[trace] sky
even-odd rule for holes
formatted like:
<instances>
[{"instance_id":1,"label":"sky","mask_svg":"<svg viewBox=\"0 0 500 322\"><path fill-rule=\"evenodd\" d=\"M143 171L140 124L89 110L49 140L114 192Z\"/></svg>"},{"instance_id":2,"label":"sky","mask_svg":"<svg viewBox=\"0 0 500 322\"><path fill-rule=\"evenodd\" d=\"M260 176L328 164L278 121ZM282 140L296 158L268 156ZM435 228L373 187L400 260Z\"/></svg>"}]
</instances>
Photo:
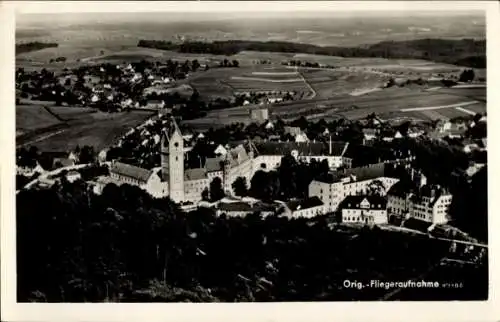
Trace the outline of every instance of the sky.
<instances>
[{"instance_id":1,"label":"sky","mask_svg":"<svg viewBox=\"0 0 500 322\"><path fill-rule=\"evenodd\" d=\"M75 12L79 13L88 12L159 12L240 12L262 14L273 12L317 12L325 13L368 12L372 13L377 12L384 13L389 11L429 11L444 14L453 11L460 11L465 12L483 7L488 1L273 1L142 1L75 1L71 2L65 1L14 1L10 2L22 13L42 13Z\"/></svg>"}]
</instances>

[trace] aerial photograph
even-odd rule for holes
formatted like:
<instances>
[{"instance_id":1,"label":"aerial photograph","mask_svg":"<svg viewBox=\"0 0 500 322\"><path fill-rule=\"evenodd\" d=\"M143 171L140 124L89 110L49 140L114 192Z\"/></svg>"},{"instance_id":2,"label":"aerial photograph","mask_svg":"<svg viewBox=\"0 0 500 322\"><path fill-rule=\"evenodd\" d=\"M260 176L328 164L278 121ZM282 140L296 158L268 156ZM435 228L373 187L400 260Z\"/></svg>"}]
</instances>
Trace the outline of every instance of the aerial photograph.
<instances>
[{"instance_id":1,"label":"aerial photograph","mask_svg":"<svg viewBox=\"0 0 500 322\"><path fill-rule=\"evenodd\" d=\"M16 14L15 47L16 244L17 302L79 303L218 302L408 301L488 301L488 233L486 69L486 13L482 11L434 11L431 4L428 11L300 11L234 11L164 12L22 13Z\"/></svg>"}]
</instances>

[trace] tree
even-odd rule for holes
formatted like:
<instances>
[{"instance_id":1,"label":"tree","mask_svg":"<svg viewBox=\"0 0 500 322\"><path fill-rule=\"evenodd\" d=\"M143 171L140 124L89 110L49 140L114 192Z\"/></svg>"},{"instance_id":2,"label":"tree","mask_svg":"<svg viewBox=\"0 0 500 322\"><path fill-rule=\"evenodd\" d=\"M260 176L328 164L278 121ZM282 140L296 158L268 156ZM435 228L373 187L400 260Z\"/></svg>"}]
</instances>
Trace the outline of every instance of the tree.
<instances>
[{"instance_id":1,"label":"tree","mask_svg":"<svg viewBox=\"0 0 500 322\"><path fill-rule=\"evenodd\" d=\"M239 62L237 60L233 60L232 62L232 66L235 67L239 67Z\"/></svg>"},{"instance_id":2,"label":"tree","mask_svg":"<svg viewBox=\"0 0 500 322\"><path fill-rule=\"evenodd\" d=\"M193 60L191 64L191 68L193 72L196 72L200 66L199 62L197 61L199 60L194 59L196 60Z\"/></svg>"},{"instance_id":3,"label":"tree","mask_svg":"<svg viewBox=\"0 0 500 322\"><path fill-rule=\"evenodd\" d=\"M236 196L240 196L243 197L247 195L248 191L246 179L245 177L239 177L232 183L232 187L234 192Z\"/></svg>"},{"instance_id":4,"label":"tree","mask_svg":"<svg viewBox=\"0 0 500 322\"><path fill-rule=\"evenodd\" d=\"M472 69L468 69L463 71L462 72L459 77L459 81L462 82L469 82L474 80L475 76L474 70Z\"/></svg>"},{"instance_id":5,"label":"tree","mask_svg":"<svg viewBox=\"0 0 500 322\"><path fill-rule=\"evenodd\" d=\"M207 187L206 186L202 192L202 200L205 201L209 201L209 191Z\"/></svg>"},{"instance_id":6,"label":"tree","mask_svg":"<svg viewBox=\"0 0 500 322\"><path fill-rule=\"evenodd\" d=\"M379 196L384 196L386 193L386 189L382 181L378 180L374 180L368 185L368 189L367 193L368 195Z\"/></svg>"},{"instance_id":7,"label":"tree","mask_svg":"<svg viewBox=\"0 0 500 322\"><path fill-rule=\"evenodd\" d=\"M81 164L91 163L95 161L95 152L93 147L85 145L80 151L79 160Z\"/></svg>"},{"instance_id":8,"label":"tree","mask_svg":"<svg viewBox=\"0 0 500 322\"><path fill-rule=\"evenodd\" d=\"M210 198L212 202L217 201L221 199L225 196L224 191L222 185L222 181L219 177L215 177L210 184Z\"/></svg>"}]
</instances>

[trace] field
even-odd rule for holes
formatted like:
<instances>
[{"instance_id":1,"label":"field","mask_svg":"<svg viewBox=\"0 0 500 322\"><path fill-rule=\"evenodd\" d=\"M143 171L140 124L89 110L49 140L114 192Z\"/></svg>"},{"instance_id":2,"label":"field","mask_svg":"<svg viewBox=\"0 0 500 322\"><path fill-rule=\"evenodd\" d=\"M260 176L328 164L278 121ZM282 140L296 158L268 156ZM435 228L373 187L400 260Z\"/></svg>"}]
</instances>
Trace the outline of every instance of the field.
<instances>
[{"instance_id":1,"label":"field","mask_svg":"<svg viewBox=\"0 0 500 322\"><path fill-rule=\"evenodd\" d=\"M130 128L139 124L152 115L152 112L137 111L114 113L104 113L89 108L67 107L56 106L44 107L40 105L23 105L16 107L16 143L17 147L26 146L36 146L42 151L65 151L77 146L91 145L97 150L107 147Z\"/></svg>"},{"instance_id":2,"label":"field","mask_svg":"<svg viewBox=\"0 0 500 322\"><path fill-rule=\"evenodd\" d=\"M287 102L268 106L272 118L280 118L286 120L292 120L304 116L310 120L347 118L348 119L360 119L371 113L375 113L383 119L395 122L399 122L404 120L427 121L442 118L450 118L486 112L486 106L484 102L456 94L452 95L435 91L426 91L422 89L406 88L391 88L356 96L345 94L327 99L317 98L306 101ZM212 111L203 119L188 121L192 125L201 129L219 125L229 124L233 122L242 122L247 123L251 122L249 115L249 108L243 107L238 107L232 109Z\"/></svg>"}]
</instances>

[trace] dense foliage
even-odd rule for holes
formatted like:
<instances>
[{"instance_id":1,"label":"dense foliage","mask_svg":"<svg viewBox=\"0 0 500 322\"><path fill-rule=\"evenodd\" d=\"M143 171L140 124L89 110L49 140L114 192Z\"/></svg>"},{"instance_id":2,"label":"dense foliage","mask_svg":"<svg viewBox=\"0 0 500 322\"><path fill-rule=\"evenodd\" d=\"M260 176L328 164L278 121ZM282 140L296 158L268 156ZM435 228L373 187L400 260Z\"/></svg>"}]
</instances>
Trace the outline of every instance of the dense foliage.
<instances>
[{"instance_id":1,"label":"dense foliage","mask_svg":"<svg viewBox=\"0 0 500 322\"><path fill-rule=\"evenodd\" d=\"M46 48L58 47L58 43L52 43L34 42L31 42L27 43L22 43L16 44L16 54L19 54L34 51L40 50Z\"/></svg>"},{"instance_id":2,"label":"dense foliage","mask_svg":"<svg viewBox=\"0 0 500 322\"><path fill-rule=\"evenodd\" d=\"M322 217L313 221L269 217L262 220L256 215L239 218L216 217L210 210L201 210L187 214L183 213L169 200L154 200L136 187L107 185L101 196L93 195L83 182L73 184L63 183L49 189L21 191L17 196L17 239L18 301L78 302L85 301L190 301L194 302L225 301L373 300L378 299L390 291L382 289L351 289L343 287L343 280L376 279L405 280L418 277L448 253L449 245L444 242L374 229L354 230L331 229ZM474 270L464 277L460 272L446 278L471 280L464 289L454 290L470 298L485 298L484 281ZM471 292L470 286L481 285L481 291Z\"/></svg>"},{"instance_id":3,"label":"dense foliage","mask_svg":"<svg viewBox=\"0 0 500 322\"><path fill-rule=\"evenodd\" d=\"M223 55L233 55L245 50L253 51L272 52L301 53L347 57L370 57L422 59L476 68L486 68L486 41L469 39L454 40L444 39L418 39L420 40L396 41L386 41L371 45L360 47L349 47L319 46L310 44L275 41L262 42L258 41L234 40L206 42L191 41L177 44L171 42L151 40L139 40L138 47L144 47L178 51L184 53L197 53Z\"/></svg>"}]
</instances>

